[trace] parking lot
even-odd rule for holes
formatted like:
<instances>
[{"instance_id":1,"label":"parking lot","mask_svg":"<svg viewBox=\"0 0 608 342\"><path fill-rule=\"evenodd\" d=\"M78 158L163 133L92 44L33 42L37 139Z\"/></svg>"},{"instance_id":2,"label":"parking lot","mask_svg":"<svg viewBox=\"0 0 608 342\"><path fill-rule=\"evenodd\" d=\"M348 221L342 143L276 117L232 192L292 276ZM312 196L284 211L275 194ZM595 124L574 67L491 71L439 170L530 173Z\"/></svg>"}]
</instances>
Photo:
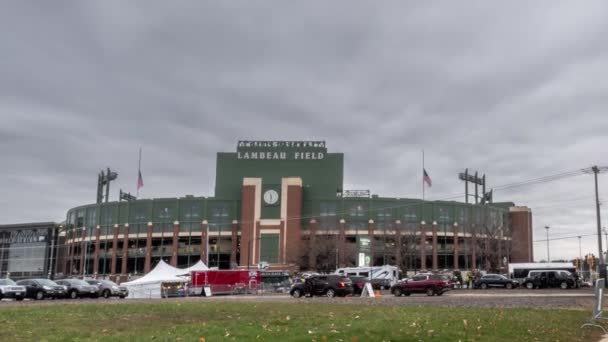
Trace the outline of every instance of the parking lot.
<instances>
[{"instance_id":1,"label":"parking lot","mask_svg":"<svg viewBox=\"0 0 608 342\"><path fill-rule=\"evenodd\" d=\"M430 297L423 294L413 294L408 297L395 297L387 291L382 291L381 296L376 298L358 297L338 297L332 298L320 297L295 299L285 294L263 295L246 295L160 299L78 299L48 300L36 301L27 299L21 302L10 300L0 300L0 306L57 305L84 305L91 304L126 305L137 302L224 301L233 302L284 302L305 304L310 303L327 303L361 305L413 306L433 306L463 308L473 307L484 308L553 308L587 310L591 310L594 301L592 288L563 290L559 289L528 290L524 289L507 290L501 289L475 290L458 289L450 291L440 297L436 296Z\"/></svg>"}]
</instances>

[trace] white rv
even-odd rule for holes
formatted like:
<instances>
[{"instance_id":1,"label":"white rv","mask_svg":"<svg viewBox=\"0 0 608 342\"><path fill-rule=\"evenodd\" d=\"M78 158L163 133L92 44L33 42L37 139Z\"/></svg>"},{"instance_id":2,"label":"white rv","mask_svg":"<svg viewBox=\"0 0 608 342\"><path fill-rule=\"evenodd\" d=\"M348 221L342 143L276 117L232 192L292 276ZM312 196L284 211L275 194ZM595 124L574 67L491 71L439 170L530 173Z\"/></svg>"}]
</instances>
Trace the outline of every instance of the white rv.
<instances>
[{"instance_id":1,"label":"white rv","mask_svg":"<svg viewBox=\"0 0 608 342\"><path fill-rule=\"evenodd\" d=\"M359 267L339 268L333 273L348 276L361 276L368 277L371 281L375 279L387 279L393 286L399 279L399 268L393 266L387 265L382 266L364 267Z\"/></svg>"}]
</instances>

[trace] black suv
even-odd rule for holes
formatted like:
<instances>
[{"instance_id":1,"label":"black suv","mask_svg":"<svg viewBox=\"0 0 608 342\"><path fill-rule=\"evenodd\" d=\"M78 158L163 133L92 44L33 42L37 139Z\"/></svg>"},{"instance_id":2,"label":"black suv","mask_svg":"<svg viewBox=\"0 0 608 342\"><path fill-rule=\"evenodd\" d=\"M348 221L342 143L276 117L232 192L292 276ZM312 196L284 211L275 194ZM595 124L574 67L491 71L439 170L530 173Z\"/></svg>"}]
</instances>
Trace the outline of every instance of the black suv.
<instances>
[{"instance_id":1,"label":"black suv","mask_svg":"<svg viewBox=\"0 0 608 342\"><path fill-rule=\"evenodd\" d=\"M508 278L503 275L497 274L486 274L474 282L473 286L476 288L486 289L490 287L503 287L509 289L513 289L519 285L518 281L514 280Z\"/></svg>"},{"instance_id":2,"label":"black suv","mask_svg":"<svg viewBox=\"0 0 608 342\"><path fill-rule=\"evenodd\" d=\"M523 283L527 289L542 288L554 288L558 287L564 289L578 287L578 278L570 272L563 270L535 270L529 272L528 277L526 277Z\"/></svg>"},{"instance_id":3,"label":"black suv","mask_svg":"<svg viewBox=\"0 0 608 342\"><path fill-rule=\"evenodd\" d=\"M28 280L21 280L17 282L17 285L25 286L26 290L26 298L31 298L39 300L46 298L61 298L65 297L66 293L65 288L48 279L30 279Z\"/></svg>"},{"instance_id":4,"label":"black suv","mask_svg":"<svg viewBox=\"0 0 608 342\"><path fill-rule=\"evenodd\" d=\"M293 297L299 298L306 293L306 283L308 282L312 288L312 295L318 295L330 297L351 295L353 292L353 285L350 279L341 275L314 275L316 276L311 276L304 281L300 281L293 284L290 293Z\"/></svg>"}]
</instances>

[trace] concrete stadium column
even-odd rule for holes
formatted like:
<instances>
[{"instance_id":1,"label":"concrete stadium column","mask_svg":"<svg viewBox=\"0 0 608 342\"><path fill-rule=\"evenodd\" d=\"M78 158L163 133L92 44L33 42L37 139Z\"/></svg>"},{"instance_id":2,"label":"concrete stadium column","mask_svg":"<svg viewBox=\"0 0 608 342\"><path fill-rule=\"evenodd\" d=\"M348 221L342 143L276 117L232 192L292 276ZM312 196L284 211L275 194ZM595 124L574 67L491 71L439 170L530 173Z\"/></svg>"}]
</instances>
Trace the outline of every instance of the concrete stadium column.
<instances>
[{"instance_id":1,"label":"concrete stadium column","mask_svg":"<svg viewBox=\"0 0 608 342\"><path fill-rule=\"evenodd\" d=\"M438 252L437 243L437 222L433 220L432 229L432 267L434 271L438 270L438 261L437 250Z\"/></svg>"},{"instance_id":2,"label":"concrete stadium column","mask_svg":"<svg viewBox=\"0 0 608 342\"><path fill-rule=\"evenodd\" d=\"M472 267L473 269L477 269L476 250L477 252L477 239L476 228L475 224L471 224L471 231L472 235L471 240L472 249L471 247L472 255Z\"/></svg>"},{"instance_id":3,"label":"concrete stadium column","mask_svg":"<svg viewBox=\"0 0 608 342\"><path fill-rule=\"evenodd\" d=\"M174 221L173 227L172 250L172 256L170 262L171 266L176 267L177 267L178 256L179 238L179 234L180 228L179 221Z\"/></svg>"},{"instance_id":4,"label":"concrete stadium column","mask_svg":"<svg viewBox=\"0 0 608 342\"><path fill-rule=\"evenodd\" d=\"M86 243L85 239L86 235L86 227L83 227L81 231L81 237L80 242L81 246L80 251L80 264L79 273L83 273L85 260L86 252Z\"/></svg>"},{"instance_id":5,"label":"concrete stadium column","mask_svg":"<svg viewBox=\"0 0 608 342\"><path fill-rule=\"evenodd\" d=\"M151 253L152 243L153 223L148 221L147 226L146 247L145 255L144 268L144 273L147 273L146 274L150 271L151 267Z\"/></svg>"},{"instance_id":6,"label":"concrete stadium column","mask_svg":"<svg viewBox=\"0 0 608 342\"><path fill-rule=\"evenodd\" d=\"M453 232L454 258L454 262L453 266L455 270L459 269L459 259L458 261L459 256L458 227L458 223L454 221L453 228Z\"/></svg>"},{"instance_id":7,"label":"concrete stadium column","mask_svg":"<svg viewBox=\"0 0 608 342\"><path fill-rule=\"evenodd\" d=\"M261 178L244 178L241 190L241 213L240 218L241 240L241 259L239 264L250 266L256 264L257 250L259 231L258 223L261 213L261 192L262 182Z\"/></svg>"},{"instance_id":8,"label":"concrete stadium column","mask_svg":"<svg viewBox=\"0 0 608 342\"><path fill-rule=\"evenodd\" d=\"M309 231L310 235L309 236L308 257L309 270L316 270L316 264L317 256L315 252L314 253L315 248L314 248L316 241L316 236L318 229L318 221L314 218L310 220L309 227L310 227Z\"/></svg>"},{"instance_id":9,"label":"concrete stadium column","mask_svg":"<svg viewBox=\"0 0 608 342\"><path fill-rule=\"evenodd\" d=\"M117 261L118 241L118 224L114 224L113 229L113 244L111 262L111 274L114 275L116 274Z\"/></svg>"},{"instance_id":10,"label":"concrete stadium column","mask_svg":"<svg viewBox=\"0 0 608 342\"><path fill-rule=\"evenodd\" d=\"M395 264L399 269L402 261L402 228L401 221L396 219L395 224L395 231L394 238L396 246L395 251Z\"/></svg>"},{"instance_id":11,"label":"concrete stadium column","mask_svg":"<svg viewBox=\"0 0 608 342\"><path fill-rule=\"evenodd\" d=\"M100 244L100 227L101 226L97 225L95 231L95 247L93 265L93 270L94 278L97 278L98 270L99 272Z\"/></svg>"},{"instance_id":12,"label":"concrete stadium column","mask_svg":"<svg viewBox=\"0 0 608 342\"><path fill-rule=\"evenodd\" d=\"M232 221L231 232L231 251L230 260L231 264L236 264L237 262L236 255L237 257L238 239L238 223L237 219Z\"/></svg>"},{"instance_id":13,"label":"concrete stadium column","mask_svg":"<svg viewBox=\"0 0 608 342\"><path fill-rule=\"evenodd\" d=\"M203 220L201 226L201 251L200 260L202 260L207 266L208 264L208 220ZM242 247L241 245L241 249L242 251Z\"/></svg>"},{"instance_id":14,"label":"concrete stadium column","mask_svg":"<svg viewBox=\"0 0 608 342\"><path fill-rule=\"evenodd\" d=\"M127 274L128 248L129 249L128 239L129 233L129 224L125 222L123 230L123 243L122 258L121 269L121 273L123 276Z\"/></svg>"},{"instance_id":15,"label":"concrete stadium column","mask_svg":"<svg viewBox=\"0 0 608 342\"><path fill-rule=\"evenodd\" d=\"M375 250L375 241L374 237L375 229L375 224L373 219L369 219L368 222L368 227L367 227L369 239L370 239L370 265L374 266L374 255L378 253Z\"/></svg>"},{"instance_id":16,"label":"concrete stadium column","mask_svg":"<svg viewBox=\"0 0 608 342\"><path fill-rule=\"evenodd\" d=\"M420 248L421 268L423 270L425 270L427 266L426 265L426 231L425 227L426 223L425 221L421 221L420 226Z\"/></svg>"},{"instance_id":17,"label":"concrete stadium column","mask_svg":"<svg viewBox=\"0 0 608 342\"><path fill-rule=\"evenodd\" d=\"M284 234L281 238L280 248L282 257L282 262L294 270L299 268L301 254L300 256L302 240L302 218L303 188L303 182L301 178L297 177L287 177L282 179L281 184L281 219L283 220Z\"/></svg>"},{"instance_id":18,"label":"concrete stadium column","mask_svg":"<svg viewBox=\"0 0 608 342\"><path fill-rule=\"evenodd\" d=\"M338 267L345 267L345 228L346 224L344 219L340 219L339 223L339 227L338 248L338 253L339 263Z\"/></svg>"}]
</instances>

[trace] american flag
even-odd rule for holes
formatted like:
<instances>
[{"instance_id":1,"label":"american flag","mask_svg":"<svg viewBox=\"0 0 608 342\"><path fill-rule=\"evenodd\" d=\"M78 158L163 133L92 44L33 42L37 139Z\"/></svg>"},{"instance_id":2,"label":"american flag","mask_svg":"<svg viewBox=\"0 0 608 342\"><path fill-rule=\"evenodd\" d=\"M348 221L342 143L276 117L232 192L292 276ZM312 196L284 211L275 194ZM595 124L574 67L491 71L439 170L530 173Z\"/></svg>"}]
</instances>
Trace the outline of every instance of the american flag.
<instances>
[{"instance_id":1,"label":"american flag","mask_svg":"<svg viewBox=\"0 0 608 342\"><path fill-rule=\"evenodd\" d=\"M430 187L432 186L432 182L430 177L425 169L423 169L423 181Z\"/></svg>"},{"instance_id":2,"label":"american flag","mask_svg":"<svg viewBox=\"0 0 608 342\"><path fill-rule=\"evenodd\" d=\"M144 186L143 178L142 177L141 171L139 169L138 173L137 190L138 190L142 187Z\"/></svg>"}]
</instances>

